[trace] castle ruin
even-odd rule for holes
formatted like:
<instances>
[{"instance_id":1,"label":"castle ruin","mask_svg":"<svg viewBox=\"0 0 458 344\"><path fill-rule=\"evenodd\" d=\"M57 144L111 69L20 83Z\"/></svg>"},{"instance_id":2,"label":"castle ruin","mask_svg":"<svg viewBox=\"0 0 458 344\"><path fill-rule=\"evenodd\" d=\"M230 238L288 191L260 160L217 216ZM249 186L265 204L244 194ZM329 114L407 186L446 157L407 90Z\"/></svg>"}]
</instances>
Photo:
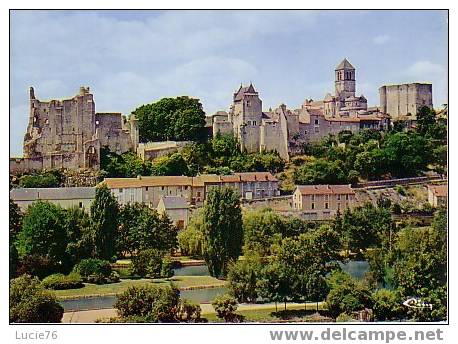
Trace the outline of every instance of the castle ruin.
<instances>
[{"instance_id":1,"label":"castle ruin","mask_svg":"<svg viewBox=\"0 0 458 344\"><path fill-rule=\"evenodd\" d=\"M128 121L121 113L96 113L94 98L88 87L81 87L79 93L70 99L41 101L36 98L33 87L31 87L29 93L29 120L23 144L23 158L10 158L10 172L22 172L36 170L60 168L75 169L81 168L90 169L100 169L100 151L102 147L107 147L110 151L120 153L135 150L139 140L137 120L131 115Z\"/></svg>"}]
</instances>

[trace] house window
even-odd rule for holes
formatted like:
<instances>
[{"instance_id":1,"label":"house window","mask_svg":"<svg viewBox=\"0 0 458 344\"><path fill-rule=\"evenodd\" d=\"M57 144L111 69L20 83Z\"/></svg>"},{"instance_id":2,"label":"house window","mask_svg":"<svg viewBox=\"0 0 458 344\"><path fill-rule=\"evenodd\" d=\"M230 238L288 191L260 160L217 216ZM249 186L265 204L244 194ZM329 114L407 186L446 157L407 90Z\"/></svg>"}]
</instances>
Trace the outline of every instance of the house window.
<instances>
[{"instance_id":1,"label":"house window","mask_svg":"<svg viewBox=\"0 0 458 344\"><path fill-rule=\"evenodd\" d=\"M147 187L149 186L145 187L145 191L148 191L149 187Z\"/></svg>"},{"instance_id":2,"label":"house window","mask_svg":"<svg viewBox=\"0 0 458 344\"><path fill-rule=\"evenodd\" d=\"M349 196L350 195L346 194L346 200L349 200Z\"/></svg>"},{"instance_id":3,"label":"house window","mask_svg":"<svg viewBox=\"0 0 458 344\"><path fill-rule=\"evenodd\" d=\"M253 121L253 124L254 126L258 124L257 123L256 121Z\"/></svg>"},{"instance_id":4,"label":"house window","mask_svg":"<svg viewBox=\"0 0 458 344\"><path fill-rule=\"evenodd\" d=\"M200 197L201 196L201 192L197 192L197 197Z\"/></svg>"},{"instance_id":5,"label":"house window","mask_svg":"<svg viewBox=\"0 0 458 344\"><path fill-rule=\"evenodd\" d=\"M327 201L325 204L325 209L329 209L329 204Z\"/></svg>"},{"instance_id":6,"label":"house window","mask_svg":"<svg viewBox=\"0 0 458 344\"><path fill-rule=\"evenodd\" d=\"M339 193L337 196L337 200L341 201L339 200L341 200L341 196Z\"/></svg>"},{"instance_id":7,"label":"house window","mask_svg":"<svg viewBox=\"0 0 458 344\"><path fill-rule=\"evenodd\" d=\"M186 191L188 188L187 184L184 188Z\"/></svg>"},{"instance_id":8,"label":"house window","mask_svg":"<svg viewBox=\"0 0 458 344\"><path fill-rule=\"evenodd\" d=\"M164 190L165 187L163 186L162 185L161 190Z\"/></svg>"},{"instance_id":9,"label":"house window","mask_svg":"<svg viewBox=\"0 0 458 344\"><path fill-rule=\"evenodd\" d=\"M311 203L311 209L315 209L315 203Z\"/></svg>"},{"instance_id":10,"label":"house window","mask_svg":"<svg viewBox=\"0 0 458 344\"><path fill-rule=\"evenodd\" d=\"M317 119L316 118L314 122L316 126L317 125L319 124L319 120Z\"/></svg>"},{"instance_id":11,"label":"house window","mask_svg":"<svg viewBox=\"0 0 458 344\"><path fill-rule=\"evenodd\" d=\"M118 190L120 194L121 193L123 192L123 188L119 188Z\"/></svg>"},{"instance_id":12,"label":"house window","mask_svg":"<svg viewBox=\"0 0 458 344\"><path fill-rule=\"evenodd\" d=\"M317 133L319 132L319 128L317 127L316 126L314 132Z\"/></svg>"},{"instance_id":13,"label":"house window","mask_svg":"<svg viewBox=\"0 0 458 344\"><path fill-rule=\"evenodd\" d=\"M83 206L82 202L79 202L79 208L82 208Z\"/></svg>"},{"instance_id":14,"label":"house window","mask_svg":"<svg viewBox=\"0 0 458 344\"><path fill-rule=\"evenodd\" d=\"M315 199L315 195L311 195L311 200L314 201Z\"/></svg>"}]
</instances>

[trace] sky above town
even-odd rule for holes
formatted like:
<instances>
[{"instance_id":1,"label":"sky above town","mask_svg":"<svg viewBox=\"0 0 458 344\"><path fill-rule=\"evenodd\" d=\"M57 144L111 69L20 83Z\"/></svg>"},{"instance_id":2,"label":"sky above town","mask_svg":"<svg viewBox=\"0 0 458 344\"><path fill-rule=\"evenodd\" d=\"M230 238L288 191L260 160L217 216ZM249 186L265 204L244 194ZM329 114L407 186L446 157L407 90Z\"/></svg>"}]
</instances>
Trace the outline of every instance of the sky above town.
<instances>
[{"instance_id":1,"label":"sky above town","mask_svg":"<svg viewBox=\"0 0 458 344\"><path fill-rule=\"evenodd\" d=\"M252 82L259 94L265 110L283 103L290 108L299 108L305 99L321 100L328 93L334 93L334 69L345 56L356 69L357 95L364 94L370 107L379 104L378 88L383 84L418 82L432 82L434 106L440 108L447 100L448 52L448 27L446 11L349 11L305 11L11 11L10 85L11 89L10 120L10 152L12 156L22 156L22 144L28 121L28 88L33 85L37 99L43 100L73 97L82 85L89 86L94 95L97 112L120 112L128 114L138 106L166 97L185 95L199 98L207 114L211 114L218 110L228 110L234 92L240 85Z\"/></svg>"}]
</instances>

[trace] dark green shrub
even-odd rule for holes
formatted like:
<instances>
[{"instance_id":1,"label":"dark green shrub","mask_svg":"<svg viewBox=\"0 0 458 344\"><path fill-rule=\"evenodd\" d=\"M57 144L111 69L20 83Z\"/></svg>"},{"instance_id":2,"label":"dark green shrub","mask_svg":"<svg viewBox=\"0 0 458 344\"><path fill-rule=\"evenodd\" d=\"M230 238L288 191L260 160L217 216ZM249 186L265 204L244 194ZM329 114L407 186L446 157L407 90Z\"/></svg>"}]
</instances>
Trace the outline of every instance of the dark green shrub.
<instances>
[{"instance_id":1,"label":"dark green shrub","mask_svg":"<svg viewBox=\"0 0 458 344\"><path fill-rule=\"evenodd\" d=\"M10 309L9 321L16 323L60 323L63 315L63 307L57 301L55 296L52 292L45 290L37 278L29 275L23 275L15 279L11 280L10 285L9 305Z\"/></svg>"},{"instance_id":2,"label":"dark green shrub","mask_svg":"<svg viewBox=\"0 0 458 344\"><path fill-rule=\"evenodd\" d=\"M173 263L170 258L171 257L164 257L161 264L161 273L160 271L161 278L169 278L173 276L174 274Z\"/></svg>"},{"instance_id":3,"label":"dark green shrub","mask_svg":"<svg viewBox=\"0 0 458 344\"><path fill-rule=\"evenodd\" d=\"M48 257L35 254L33 255L27 255L21 258L18 263L17 270L17 275L19 276L25 274L38 277L40 280L52 274L57 273L61 271L61 267L54 261Z\"/></svg>"},{"instance_id":4,"label":"dark green shrub","mask_svg":"<svg viewBox=\"0 0 458 344\"><path fill-rule=\"evenodd\" d=\"M131 270L134 275L138 275L142 277L157 278L168 278L173 276L173 265L169 257L164 257L164 252L154 249L148 249L139 252L136 256L132 258L132 266Z\"/></svg>"},{"instance_id":5,"label":"dark green shrub","mask_svg":"<svg viewBox=\"0 0 458 344\"><path fill-rule=\"evenodd\" d=\"M60 173L56 171L49 171L47 172L43 172L39 174L29 175L24 175L19 178L19 187L26 188L38 188L55 187L59 187L62 180L62 177Z\"/></svg>"},{"instance_id":6,"label":"dark green shrub","mask_svg":"<svg viewBox=\"0 0 458 344\"><path fill-rule=\"evenodd\" d=\"M222 319L226 322L232 322L237 318L237 314L234 312L237 310L238 306L237 300L233 296L226 294L217 297L212 301L212 305L215 310L217 314L218 318Z\"/></svg>"},{"instance_id":7,"label":"dark green shrub","mask_svg":"<svg viewBox=\"0 0 458 344\"><path fill-rule=\"evenodd\" d=\"M62 290L67 289L71 289L80 288L84 286L81 276L77 272L73 272L68 275L58 274L54 274L47 277L42 280L41 284L47 289Z\"/></svg>"},{"instance_id":8,"label":"dark green shrub","mask_svg":"<svg viewBox=\"0 0 458 344\"><path fill-rule=\"evenodd\" d=\"M114 306L117 310L121 318L136 317L147 317L148 322L177 322L177 313L180 293L178 289L172 286L160 287L152 285L136 287L131 287L124 292L118 295L117 300Z\"/></svg>"},{"instance_id":9,"label":"dark green shrub","mask_svg":"<svg viewBox=\"0 0 458 344\"><path fill-rule=\"evenodd\" d=\"M84 259L74 266L73 271L79 273L84 281L90 283L94 283L101 284L110 282L110 278L112 271L109 261L92 258L87 258L89 259Z\"/></svg>"}]
</instances>

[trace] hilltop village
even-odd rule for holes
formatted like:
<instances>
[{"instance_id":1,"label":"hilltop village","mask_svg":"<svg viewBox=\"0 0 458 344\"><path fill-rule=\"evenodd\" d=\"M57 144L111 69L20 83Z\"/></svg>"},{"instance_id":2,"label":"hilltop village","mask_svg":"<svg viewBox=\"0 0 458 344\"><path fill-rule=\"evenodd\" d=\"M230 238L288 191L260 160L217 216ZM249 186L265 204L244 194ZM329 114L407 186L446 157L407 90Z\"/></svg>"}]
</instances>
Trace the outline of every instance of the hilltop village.
<instances>
[{"instance_id":1,"label":"hilltop village","mask_svg":"<svg viewBox=\"0 0 458 344\"><path fill-rule=\"evenodd\" d=\"M29 120L23 143L23 157L10 157L10 277L20 286L31 284L39 293L52 292L45 318L26 317L19 307L10 313L10 322L105 322L304 321L375 321L402 320L441 321L447 318L446 264L447 164L447 107L433 109L431 83L414 83L379 86L379 106L369 106L364 94L357 93L356 69L346 58L335 67L335 91L318 100L305 99L300 108L292 109L281 103L276 109L263 109L260 91L251 84L237 88L228 109L205 115L200 100L186 96L167 98L139 106L129 115L97 112L94 97L89 87L82 87L73 98L41 101L32 86L29 90ZM153 300L140 311L135 307L146 299ZM160 313L153 305L157 302L162 306ZM92 299L102 306L93 308ZM284 310L278 310L277 303L284 305Z\"/></svg>"}]
</instances>

